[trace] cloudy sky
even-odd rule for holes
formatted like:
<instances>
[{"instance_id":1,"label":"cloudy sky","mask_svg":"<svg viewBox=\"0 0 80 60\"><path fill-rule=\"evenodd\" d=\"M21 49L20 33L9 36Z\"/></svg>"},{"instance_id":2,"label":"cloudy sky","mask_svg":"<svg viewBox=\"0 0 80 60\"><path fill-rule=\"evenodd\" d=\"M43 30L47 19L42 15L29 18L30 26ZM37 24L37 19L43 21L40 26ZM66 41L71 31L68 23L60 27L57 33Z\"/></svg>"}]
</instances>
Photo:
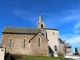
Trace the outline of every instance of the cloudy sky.
<instances>
[{"instance_id":1,"label":"cloudy sky","mask_svg":"<svg viewBox=\"0 0 80 60\"><path fill-rule=\"evenodd\" d=\"M1 43L2 36L2 32L4 28L6 25L10 26L25 27L31 27L29 28L33 27L36 28L37 26L37 24L38 20L40 11L42 11L42 13L43 19L46 24L47 28L54 28L59 29L60 32L60 36L62 40L66 40L66 42L70 42L69 43L72 47L73 52L74 52L74 48L77 47L79 48L80 46L80 0L0 0L0 41Z\"/></svg>"}]
</instances>

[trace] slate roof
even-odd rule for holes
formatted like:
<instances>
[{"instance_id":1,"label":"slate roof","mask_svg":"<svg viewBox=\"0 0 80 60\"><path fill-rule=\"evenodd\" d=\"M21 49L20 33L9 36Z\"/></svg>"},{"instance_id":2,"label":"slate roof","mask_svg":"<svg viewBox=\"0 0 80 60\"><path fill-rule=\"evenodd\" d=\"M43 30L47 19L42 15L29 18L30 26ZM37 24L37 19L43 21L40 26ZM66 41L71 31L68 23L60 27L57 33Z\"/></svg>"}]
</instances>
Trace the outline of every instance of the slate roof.
<instances>
[{"instance_id":1,"label":"slate roof","mask_svg":"<svg viewBox=\"0 0 80 60\"><path fill-rule=\"evenodd\" d=\"M42 33L40 29L38 28L26 28L16 27L12 27L9 26L5 27L2 33L15 33L28 34L33 34Z\"/></svg>"},{"instance_id":2,"label":"slate roof","mask_svg":"<svg viewBox=\"0 0 80 60\"><path fill-rule=\"evenodd\" d=\"M66 48L71 48L71 46L67 43L65 41L64 46Z\"/></svg>"},{"instance_id":3,"label":"slate roof","mask_svg":"<svg viewBox=\"0 0 80 60\"><path fill-rule=\"evenodd\" d=\"M58 29L54 28L43 28L41 29L52 30L57 30L58 32Z\"/></svg>"},{"instance_id":4,"label":"slate roof","mask_svg":"<svg viewBox=\"0 0 80 60\"><path fill-rule=\"evenodd\" d=\"M59 42L62 44L64 44L64 47L67 48L71 48L71 46L66 42L59 38Z\"/></svg>"},{"instance_id":5,"label":"slate roof","mask_svg":"<svg viewBox=\"0 0 80 60\"><path fill-rule=\"evenodd\" d=\"M65 43L64 42L63 40L59 38L59 42L61 43Z\"/></svg>"}]
</instances>

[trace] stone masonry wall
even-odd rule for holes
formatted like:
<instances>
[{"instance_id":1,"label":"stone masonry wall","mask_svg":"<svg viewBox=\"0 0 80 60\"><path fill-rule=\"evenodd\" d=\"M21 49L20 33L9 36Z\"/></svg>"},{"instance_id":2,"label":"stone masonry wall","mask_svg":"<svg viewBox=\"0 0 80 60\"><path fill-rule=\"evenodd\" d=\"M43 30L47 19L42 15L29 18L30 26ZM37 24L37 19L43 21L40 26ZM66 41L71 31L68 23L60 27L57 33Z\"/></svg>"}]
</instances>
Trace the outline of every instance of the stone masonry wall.
<instances>
[{"instance_id":1,"label":"stone masonry wall","mask_svg":"<svg viewBox=\"0 0 80 60\"><path fill-rule=\"evenodd\" d=\"M3 34L2 39L2 45L6 48L6 52L8 52L12 54L25 54L30 55L30 45L29 41L34 35L20 34ZM12 39L12 47L11 48L9 47L10 43L10 39ZM26 41L26 47L24 49L24 38Z\"/></svg>"},{"instance_id":2,"label":"stone masonry wall","mask_svg":"<svg viewBox=\"0 0 80 60\"><path fill-rule=\"evenodd\" d=\"M65 54L65 53L64 50L65 52L64 44L60 44L60 53Z\"/></svg>"},{"instance_id":3,"label":"stone masonry wall","mask_svg":"<svg viewBox=\"0 0 80 60\"><path fill-rule=\"evenodd\" d=\"M31 39L31 48L30 52L31 50L31 55L38 55L45 56L49 56L48 44L48 40L43 36L42 35L40 32L32 41ZM38 47L38 38L40 38L40 47Z\"/></svg>"},{"instance_id":4,"label":"stone masonry wall","mask_svg":"<svg viewBox=\"0 0 80 60\"><path fill-rule=\"evenodd\" d=\"M73 55L71 48L65 48L66 50L66 55Z\"/></svg>"}]
</instances>

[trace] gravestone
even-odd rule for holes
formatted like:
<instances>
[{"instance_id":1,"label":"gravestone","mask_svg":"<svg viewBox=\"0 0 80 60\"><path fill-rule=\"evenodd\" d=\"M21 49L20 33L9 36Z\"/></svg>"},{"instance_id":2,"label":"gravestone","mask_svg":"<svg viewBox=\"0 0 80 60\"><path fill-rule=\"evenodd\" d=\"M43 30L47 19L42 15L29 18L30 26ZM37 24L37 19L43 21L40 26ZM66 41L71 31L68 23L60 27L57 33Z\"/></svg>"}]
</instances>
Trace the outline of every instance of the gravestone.
<instances>
[{"instance_id":1,"label":"gravestone","mask_svg":"<svg viewBox=\"0 0 80 60\"><path fill-rule=\"evenodd\" d=\"M5 52L5 48L2 47L0 43L0 60L4 60Z\"/></svg>"}]
</instances>

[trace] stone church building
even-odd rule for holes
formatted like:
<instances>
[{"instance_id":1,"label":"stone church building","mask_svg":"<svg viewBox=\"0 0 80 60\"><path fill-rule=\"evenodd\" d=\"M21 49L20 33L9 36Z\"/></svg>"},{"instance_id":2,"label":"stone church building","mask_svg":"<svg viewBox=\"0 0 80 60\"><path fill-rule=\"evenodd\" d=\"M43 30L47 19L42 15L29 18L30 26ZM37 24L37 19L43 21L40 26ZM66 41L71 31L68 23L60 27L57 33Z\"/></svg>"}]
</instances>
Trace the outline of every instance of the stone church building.
<instances>
[{"instance_id":1,"label":"stone church building","mask_svg":"<svg viewBox=\"0 0 80 60\"><path fill-rule=\"evenodd\" d=\"M58 29L50 28L46 28L46 24L44 22L42 18L42 14L40 13L39 17L38 26L37 28L28 28L14 27L6 26L3 31L2 34L2 44L6 49L6 54L8 52L12 54L19 54L34 55L49 56L49 55L52 56L57 56L58 53L61 53L65 55L72 55L72 53L71 46L69 44L64 41L60 39L59 30Z\"/></svg>"}]
</instances>

